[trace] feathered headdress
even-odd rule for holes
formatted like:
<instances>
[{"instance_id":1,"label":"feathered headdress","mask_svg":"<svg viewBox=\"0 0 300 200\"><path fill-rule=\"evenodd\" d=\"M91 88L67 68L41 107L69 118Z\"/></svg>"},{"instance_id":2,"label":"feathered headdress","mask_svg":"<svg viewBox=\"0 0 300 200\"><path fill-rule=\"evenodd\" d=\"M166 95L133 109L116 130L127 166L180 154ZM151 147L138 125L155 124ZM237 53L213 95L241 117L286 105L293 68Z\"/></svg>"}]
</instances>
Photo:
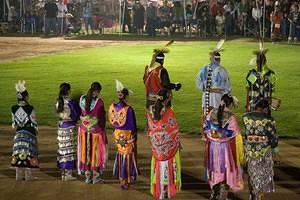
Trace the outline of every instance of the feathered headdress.
<instances>
[{"instance_id":1,"label":"feathered headdress","mask_svg":"<svg viewBox=\"0 0 300 200\"><path fill-rule=\"evenodd\" d=\"M123 90L124 88L123 84L118 80L115 80L116 84L116 89L118 92Z\"/></svg>"},{"instance_id":2,"label":"feathered headdress","mask_svg":"<svg viewBox=\"0 0 300 200\"><path fill-rule=\"evenodd\" d=\"M172 40L167 43L167 44L160 48L157 48L153 49L153 53L152 58L150 65L150 68L153 67L154 62L155 64L156 57L158 54L163 53L169 53L170 51L170 49L168 47L174 43L174 40Z\"/></svg>"},{"instance_id":3,"label":"feathered headdress","mask_svg":"<svg viewBox=\"0 0 300 200\"><path fill-rule=\"evenodd\" d=\"M125 89L127 89L129 93L129 94L133 94L133 91L126 88L124 86L122 83L123 82L118 81L120 80L115 80L116 84L116 90L117 92L121 92Z\"/></svg>"},{"instance_id":4,"label":"feathered headdress","mask_svg":"<svg viewBox=\"0 0 300 200\"><path fill-rule=\"evenodd\" d=\"M233 101L233 106L236 107L239 105L239 101L237 97L232 95L232 94L229 93L228 96L231 97L232 97Z\"/></svg>"},{"instance_id":5,"label":"feathered headdress","mask_svg":"<svg viewBox=\"0 0 300 200\"><path fill-rule=\"evenodd\" d=\"M261 39L259 42L259 48L258 50L254 50L253 53L255 55L257 55L251 59L249 63L250 66L252 66L256 65L257 57L259 55L264 55L270 50L266 48L265 49L263 41Z\"/></svg>"},{"instance_id":6,"label":"feathered headdress","mask_svg":"<svg viewBox=\"0 0 300 200\"><path fill-rule=\"evenodd\" d=\"M236 96L232 96L233 100L233 104L236 108L239 104L239 101L237 97Z\"/></svg>"},{"instance_id":7,"label":"feathered headdress","mask_svg":"<svg viewBox=\"0 0 300 200\"><path fill-rule=\"evenodd\" d=\"M160 53L168 53L171 51L166 47L168 47L174 43L174 40L169 41L166 45L165 45L161 48L157 48L153 49L153 53L157 54Z\"/></svg>"},{"instance_id":8,"label":"feathered headdress","mask_svg":"<svg viewBox=\"0 0 300 200\"><path fill-rule=\"evenodd\" d=\"M263 41L261 39L259 42L259 49L252 52L256 55L261 54L266 54L267 53L269 49L265 48L264 45Z\"/></svg>"},{"instance_id":9,"label":"feathered headdress","mask_svg":"<svg viewBox=\"0 0 300 200\"><path fill-rule=\"evenodd\" d=\"M15 84L16 91L19 93L21 93L25 91L26 89L25 85L25 81L23 80L19 80L18 83Z\"/></svg>"},{"instance_id":10,"label":"feathered headdress","mask_svg":"<svg viewBox=\"0 0 300 200\"><path fill-rule=\"evenodd\" d=\"M17 92L17 97L18 99L22 99L23 98L22 93L26 91L25 82L24 80L19 80L18 83L15 84L15 88Z\"/></svg>"},{"instance_id":11,"label":"feathered headdress","mask_svg":"<svg viewBox=\"0 0 300 200\"><path fill-rule=\"evenodd\" d=\"M224 38L223 40L222 38L217 44L214 50L212 50L208 53L210 53L210 55L215 55L215 54L220 52L224 50L223 46L225 42Z\"/></svg>"}]
</instances>

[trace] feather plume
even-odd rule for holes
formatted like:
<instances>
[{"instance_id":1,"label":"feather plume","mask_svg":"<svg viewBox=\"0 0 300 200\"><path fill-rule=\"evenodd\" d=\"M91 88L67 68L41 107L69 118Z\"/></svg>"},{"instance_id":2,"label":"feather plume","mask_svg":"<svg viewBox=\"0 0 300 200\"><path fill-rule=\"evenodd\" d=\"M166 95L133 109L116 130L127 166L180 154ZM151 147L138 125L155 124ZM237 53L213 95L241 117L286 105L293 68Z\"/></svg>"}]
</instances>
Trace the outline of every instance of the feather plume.
<instances>
[{"instance_id":1,"label":"feather plume","mask_svg":"<svg viewBox=\"0 0 300 200\"><path fill-rule=\"evenodd\" d=\"M233 104L236 108L238 106L239 102L238 98L236 96L232 96L233 100Z\"/></svg>"},{"instance_id":2,"label":"feather plume","mask_svg":"<svg viewBox=\"0 0 300 200\"><path fill-rule=\"evenodd\" d=\"M255 66L256 65L256 61L257 59L258 58L254 57L250 60L249 65L251 66Z\"/></svg>"},{"instance_id":3,"label":"feather plume","mask_svg":"<svg viewBox=\"0 0 300 200\"><path fill-rule=\"evenodd\" d=\"M123 84L118 80L114 80L116 81L116 90L118 91L122 91L124 88Z\"/></svg>"},{"instance_id":4,"label":"feather plume","mask_svg":"<svg viewBox=\"0 0 300 200\"><path fill-rule=\"evenodd\" d=\"M117 92L118 92L122 91L125 87L124 86L119 80L115 80L116 82L116 88ZM132 95L133 93L133 91L129 89L128 90L129 94Z\"/></svg>"},{"instance_id":5,"label":"feather plume","mask_svg":"<svg viewBox=\"0 0 300 200\"><path fill-rule=\"evenodd\" d=\"M265 54L267 53L269 49L268 49L264 47L264 44L262 40L260 40L259 43L259 49L252 52L256 55Z\"/></svg>"},{"instance_id":6,"label":"feather plume","mask_svg":"<svg viewBox=\"0 0 300 200\"><path fill-rule=\"evenodd\" d=\"M25 81L23 80L19 80L18 83L15 84L16 91L20 93L24 92L26 89L25 85Z\"/></svg>"},{"instance_id":7,"label":"feather plume","mask_svg":"<svg viewBox=\"0 0 300 200\"><path fill-rule=\"evenodd\" d=\"M153 53L157 54L160 53L169 53L170 51L168 48L164 47L162 48L157 48L153 49Z\"/></svg>"},{"instance_id":8,"label":"feather plume","mask_svg":"<svg viewBox=\"0 0 300 200\"><path fill-rule=\"evenodd\" d=\"M259 51L261 51L261 53L264 49L263 43L260 39L259 44Z\"/></svg>"},{"instance_id":9,"label":"feather plume","mask_svg":"<svg viewBox=\"0 0 300 200\"><path fill-rule=\"evenodd\" d=\"M173 44L174 42L174 40L172 40L168 42L165 46L166 47L167 47Z\"/></svg>"},{"instance_id":10,"label":"feather plume","mask_svg":"<svg viewBox=\"0 0 300 200\"><path fill-rule=\"evenodd\" d=\"M174 40L172 40L167 43L167 44L160 48L157 48L153 49L153 52L156 53L169 53L170 51L167 47L171 46L174 42Z\"/></svg>"},{"instance_id":11,"label":"feather plume","mask_svg":"<svg viewBox=\"0 0 300 200\"><path fill-rule=\"evenodd\" d=\"M215 49L216 52L218 52L224 49L222 49L222 48L224 44L225 40L223 39L221 39L217 44L216 48Z\"/></svg>"},{"instance_id":12,"label":"feather plume","mask_svg":"<svg viewBox=\"0 0 300 200\"><path fill-rule=\"evenodd\" d=\"M149 67L150 68L152 68L155 62L155 58L157 54L157 53L154 52L152 56L151 61Z\"/></svg>"},{"instance_id":13,"label":"feather plume","mask_svg":"<svg viewBox=\"0 0 300 200\"><path fill-rule=\"evenodd\" d=\"M134 92L133 91L129 89L130 90L128 90L130 95L134 94Z\"/></svg>"},{"instance_id":14,"label":"feather plume","mask_svg":"<svg viewBox=\"0 0 300 200\"><path fill-rule=\"evenodd\" d=\"M215 48L216 49L210 50L209 54L212 55L213 55L224 50L223 46L225 42L224 38L223 40L222 38L217 44Z\"/></svg>"}]
</instances>

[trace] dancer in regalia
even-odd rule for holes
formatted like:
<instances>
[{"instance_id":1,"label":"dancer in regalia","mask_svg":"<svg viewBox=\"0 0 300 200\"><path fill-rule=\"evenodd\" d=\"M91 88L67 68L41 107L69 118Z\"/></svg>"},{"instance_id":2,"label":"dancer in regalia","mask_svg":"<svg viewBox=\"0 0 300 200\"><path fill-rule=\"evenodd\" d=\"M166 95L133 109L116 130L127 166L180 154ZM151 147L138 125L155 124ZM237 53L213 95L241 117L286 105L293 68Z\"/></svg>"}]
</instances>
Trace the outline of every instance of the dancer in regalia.
<instances>
[{"instance_id":1,"label":"dancer in regalia","mask_svg":"<svg viewBox=\"0 0 300 200\"><path fill-rule=\"evenodd\" d=\"M259 42L259 50L253 52L257 56L251 59L250 65L256 65L256 69L251 69L248 73L246 77L247 85L247 93L246 112L250 112L253 111L257 102L263 99L267 101L269 106L268 110L268 114L271 114L272 105L275 110L280 106L280 100L273 98L272 97L275 87L275 82L276 78L275 76L275 72L267 67L267 63L266 54L268 50L263 47L263 42ZM273 100L273 105L271 104Z\"/></svg>"},{"instance_id":2,"label":"dancer in regalia","mask_svg":"<svg viewBox=\"0 0 300 200\"><path fill-rule=\"evenodd\" d=\"M71 85L68 83L62 83L59 88L59 94L55 106L56 112L59 118L58 127L58 135L57 139L58 143L57 158L57 163L58 167L61 171L62 175L62 181L74 180L77 178L72 176L72 172L77 169L76 164L77 166L77 136L76 123L79 118L80 114L80 110L77 101L70 99L71 89Z\"/></svg>"},{"instance_id":3,"label":"dancer in regalia","mask_svg":"<svg viewBox=\"0 0 300 200\"><path fill-rule=\"evenodd\" d=\"M11 166L16 169L16 180L24 180L29 181L35 179L32 175L32 170L39 168L38 153L37 130L37 124L35 112L33 107L28 102L29 98L29 94L25 86L25 81L19 81L16 85L17 95L17 99L18 103L11 108L12 118L12 127L16 129L16 133L14 137L13 154L12 152Z\"/></svg>"},{"instance_id":4,"label":"dancer in regalia","mask_svg":"<svg viewBox=\"0 0 300 200\"><path fill-rule=\"evenodd\" d=\"M220 65L221 59L220 52L223 50L222 47L225 41L226 40L220 40L214 50L210 52L210 63L202 68L199 72L196 78L196 85L198 89L202 92L202 113L203 111L202 118L204 122L206 116L210 111L210 110L214 108L218 108L221 101L221 98L223 94L231 92L231 85L227 71L224 67Z\"/></svg>"},{"instance_id":5,"label":"dancer in regalia","mask_svg":"<svg viewBox=\"0 0 300 200\"><path fill-rule=\"evenodd\" d=\"M164 66L164 54L169 52L169 48L165 47L161 49L154 49L154 53L152 57L152 61L150 65L145 68L144 78L143 78L146 90L146 105L147 111L148 133L150 140L153 155L151 163L151 183L150 181L151 193L155 199L160 199L175 197L176 192L180 190L181 186L181 173L180 152L179 148L180 144L179 137L179 129L173 109L171 108L172 90L178 91L181 87L181 83L171 83L169 77L167 70ZM170 41L166 46L171 45Z\"/></svg>"},{"instance_id":6,"label":"dancer in regalia","mask_svg":"<svg viewBox=\"0 0 300 200\"><path fill-rule=\"evenodd\" d=\"M86 95L81 96L79 104L81 109L81 123L78 130L78 174L84 173L85 177L85 182L89 184L91 183L95 184L99 182L104 184L103 175L103 171L106 165L107 157L107 140L105 128L106 117L105 113L104 104L103 100L99 96L100 92L102 88L99 82L94 82Z\"/></svg>"},{"instance_id":7,"label":"dancer in regalia","mask_svg":"<svg viewBox=\"0 0 300 200\"><path fill-rule=\"evenodd\" d=\"M114 142L117 148L117 152L116 156L113 170L113 174L119 178L122 189L129 189L129 185L135 181L138 175L138 171L135 154L136 150L137 136L137 131L135 113L132 107L128 104L129 90L123 86L123 85L120 81L116 80L117 93L119 101L110 105L109 112L109 121L113 127L114 131Z\"/></svg>"},{"instance_id":8,"label":"dancer in regalia","mask_svg":"<svg viewBox=\"0 0 300 200\"><path fill-rule=\"evenodd\" d=\"M206 118L204 126L204 133L206 137L205 154L205 159L206 175L209 183L212 190L210 200L226 200L229 189L235 192L243 189L242 169L241 165L244 159L243 143L237 119L235 115L230 110L234 103L234 97L228 94L224 94L221 99L221 103L217 109L215 108L210 111Z\"/></svg>"},{"instance_id":9,"label":"dancer in regalia","mask_svg":"<svg viewBox=\"0 0 300 200\"><path fill-rule=\"evenodd\" d=\"M253 111L245 114L244 113L243 120L246 130L245 133L245 150L247 163L248 183L250 195L249 200L262 200L264 193L273 192L275 191L274 184L273 158L278 154L278 137L276 133L276 125L275 121L269 114L269 103L267 99L262 99L256 103Z\"/></svg>"}]
</instances>

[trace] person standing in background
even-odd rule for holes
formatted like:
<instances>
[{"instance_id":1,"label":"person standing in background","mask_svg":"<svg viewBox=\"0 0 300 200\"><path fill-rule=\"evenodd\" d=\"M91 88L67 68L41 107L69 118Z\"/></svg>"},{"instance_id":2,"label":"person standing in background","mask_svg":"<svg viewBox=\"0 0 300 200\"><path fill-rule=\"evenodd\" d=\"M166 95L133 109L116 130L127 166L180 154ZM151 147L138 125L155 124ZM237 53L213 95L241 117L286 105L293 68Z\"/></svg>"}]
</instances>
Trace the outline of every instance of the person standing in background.
<instances>
[{"instance_id":1,"label":"person standing in background","mask_svg":"<svg viewBox=\"0 0 300 200\"><path fill-rule=\"evenodd\" d=\"M131 24L131 10L129 8L129 4L127 0L123 0L121 5L122 7L121 6L122 12L122 32L125 33L127 32L130 33L132 32L131 27L132 29ZM126 31L126 26L127 28L128 31Z\"/></svg>"},{"instance_id":2,"label":"person standing in background","mask_svg":"<svg viewBox=\"0 0 300 200\"><path fill-rule=\"evenodd\" d=\"M277 41L281 39L281 26L283 18L283 14L282 13L279 9L279 3L277 0L275 3L274 12L273 10L270 17L271 21L271 37L272 41Z\"/></svg>"},{"instance_id":3,"label":"person standing in background","mask_svg":"<svg viewBox=\"0 0 300 200\"><path fill-rule=\"evenodd\" d=\"M89 26L92 32L93 35L94 33L94 28L92 14L93 14L92 11L92 3L89 1L88 0L85 4L85 6L83 8L83 15L85 27L86 33L88 36L89 32Z\"/></svg>"},{"instance_id":4,"label":"person standing in background","mask_svg":"<svg viewBox=\"0 0 300 200\"><path fill-rule=\"evenodd\" d=\"M296 42L297 40L297 23L300 18L300 14L299 7L296 1L291 5L290 10L290 12L288 18L288 19L290 23L290 28L288 40L289 43L293 41Z\"/></svg>"},{"instance_id":5,"label":"person standing in background","mask_svg":"<svg viewBox=\"0 0 300 200\"><path fill-rule=\"evenodd\" d=\"M150 1L148 6L146 10L146 15L147 23L146 27L147 27L146 29L149 36L156 36L156 32L155 28L156 30L157 20L157 8L152 4L154 3Z\"/></svg>"},{"instance_id":6,"label":"person standing in background","mask_svg":"<svg viewBox=\"0 0 300 200\"><path fill-rule=\"evenodd\" d=\"M135 6L133 8L133 20L134 26L138 35L143 35L144 23L144 18L145 10L143 4L142 6L139 0L136 0L135 2Z\"/></svg>"},{"instance_id":7,"label":"person standing in background","mask_svg":"<svg viewBox=\"0 0 300 200\"><path fill-rule=\"evenodd\" d=\"M48 0L46 4L44 5L45 15L44 30L45 28L45 35L48 35L52 30L55 35L57 33L56 18L56 17L58 13L58 8L56 4L55 5L54 0Z\"/></svg>"},{"instance_id":8,"label":"person standing in background","mask_svg":"<svg viewBox=\"0 0 300 200\"><path fill-rule=\"evenodd\" d=\"M68 10L66 5L63 0L59 0L57 4L58 11L57 14L57 21L58 27L57 25L58 30L58 34L59 36L63 36L65 32L66 28L66 13L68 13Z\"/></svg>"},{"instance_id":9,"label":"person standing in background","mask_svg":"<svg viewBox=\"0 0 300 200\"><path fill-rule=\"evenodd\" d=\"M169 5L168 6L168 1L166 0L164 0L163 4L164 5L160 7L159 10L160 23L160 27L158 28L160 28L162 33L166 32L168 36L169 34L170 36L170 29L171 21L170 23L171 13L171 9Z\"/></svg>"}]
</instances>

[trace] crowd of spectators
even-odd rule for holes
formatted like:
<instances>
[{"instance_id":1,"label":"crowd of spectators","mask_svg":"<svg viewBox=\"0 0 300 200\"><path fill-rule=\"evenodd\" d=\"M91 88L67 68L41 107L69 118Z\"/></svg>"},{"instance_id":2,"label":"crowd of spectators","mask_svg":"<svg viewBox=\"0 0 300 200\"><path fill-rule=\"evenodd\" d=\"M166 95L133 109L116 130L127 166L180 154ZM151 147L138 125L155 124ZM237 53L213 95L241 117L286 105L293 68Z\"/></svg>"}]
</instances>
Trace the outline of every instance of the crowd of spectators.
<instances>
[{"instance_id":1,"label":"crowd of spectators","mask_svg":"<svg viewBox=\"0 0 300 200\"><path fill-rule=\"evenodd\" d=\"M269 37L275 40L287 39L291 42L300 39L300 0L197 0L169 0L157 1L123 0L117 9L122 12L111 17L112 21L106 22L109 26L113 26L113 19L117 27L120 23L121 32L141 35L145 34L151 36L180 34L190 37L221 37L233 35L250 36L258 36ZM25 19L18 20L18 11L12 9L11 15L6 18L12 24L27 22L24 30L29 32L33 30L32 25L34 20L34 28L36 32L40 31L46 34L54 33L58 35L66 34L70 29L75 32L90 33L101 32L101 27L104 23L104 19L93 4L93 2L88 0L80 4L64 4L63 0L56 2L53 0L47 0L46 4L37 9L33 12L26 12Z\"/></svg>"},{"instance_id":2,"label":"crowd of spectators","mask_svg":"<svg viewBox=\"0 0 300 200\"><path fill-rule=\"evenodd\" d=\"M170 1L165 0L161 5L150 1L148 5L142 6L140 1L138 0L134 3L127 1L127 5L124 6L125 10L125 16L123 22L123 32L139 33L136 28L141 26L141 18L145 23L144 30L148 35L152 36L158 33L172 35L178 32L185 33L186 37L194 35L200 37L220 37L234 35L270 37L274 40L289 39L289 41L300 39L300 1L278 0L279 1L269 0L201 0L187 1L184 8L183 1L178 0Z\"/></svg>"}]
</instances>

